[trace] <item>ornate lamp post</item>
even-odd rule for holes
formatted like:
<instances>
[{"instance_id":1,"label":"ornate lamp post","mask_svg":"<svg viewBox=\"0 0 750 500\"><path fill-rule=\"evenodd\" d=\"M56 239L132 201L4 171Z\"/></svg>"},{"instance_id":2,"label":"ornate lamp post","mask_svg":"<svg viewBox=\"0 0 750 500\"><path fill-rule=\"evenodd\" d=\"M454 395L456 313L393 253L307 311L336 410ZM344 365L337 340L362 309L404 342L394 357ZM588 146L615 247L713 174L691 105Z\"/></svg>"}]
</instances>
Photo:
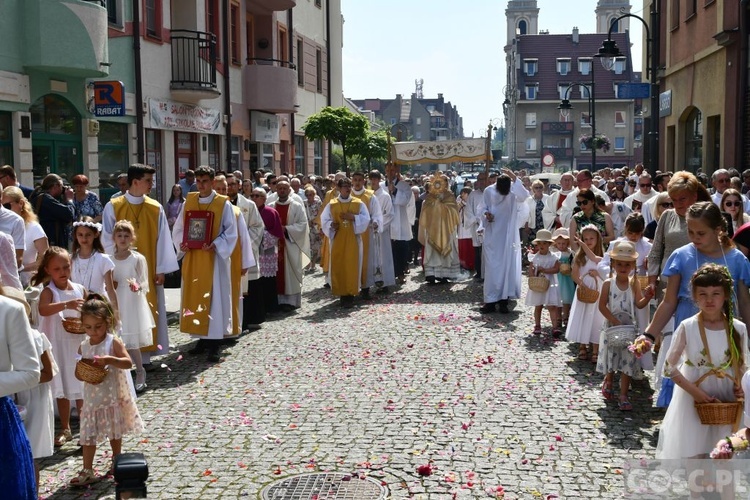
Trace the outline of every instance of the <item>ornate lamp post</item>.
<instances>
[{"instance_id":1,"label":"ornate lamp post","mask_svg":"<svg viewBox=\"0 0 750 500\"><path fill-rule=\"evenodd\" d=\"M558 108L561 113L567 120L573 107L570 102L569 98L570 90L574 87L579 87L579 89L586 89L589 108L589 114L591 125L591 133L592 139L591 152L592 172L596 170L596 146L593 142L596 137L595 104L595 98L594 96L595 84L593 80L589 82L584 83L574 82L567 86L564 96Z\"/></svg>"},{"instance_id":2,"label":"ornate lamp post","mask_svg":"<svg viewBox=\"0 0 750 500\"><path fill-rule=\"evenodd\" d=\"M611 70L614 65L615 58L625 56L621 52L612 38L613 27L623 18L631 17L639 20L645 28L647 37L647 56L648 60L647 73L650 83L650 118L648 135L649 151L646 168L654 176L658 168L659 152L659 86L657 82L657 60L660 51L659 42L659 0L652 0L650 14L650 25L640 16L628 13L620 16L613 20L608 31L607 39L603 43L596 56L600 58L601 63L607 70ZM651 27L655 30L652 37Z\"/></svg>"}]
</instances>

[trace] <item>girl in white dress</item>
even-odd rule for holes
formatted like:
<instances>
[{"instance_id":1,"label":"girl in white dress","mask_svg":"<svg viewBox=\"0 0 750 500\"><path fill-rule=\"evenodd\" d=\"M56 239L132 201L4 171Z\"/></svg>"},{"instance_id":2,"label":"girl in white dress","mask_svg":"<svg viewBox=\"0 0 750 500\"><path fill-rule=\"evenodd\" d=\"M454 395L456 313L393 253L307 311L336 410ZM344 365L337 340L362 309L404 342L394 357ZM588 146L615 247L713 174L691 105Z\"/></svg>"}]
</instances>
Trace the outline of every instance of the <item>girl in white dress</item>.
<instances>
[{"instance_id":1,"label":"girl in white dress","mask_svg":"<svg viewBox=\"0 0 750 500\"><path fill-rule=\"evenodd\" d=\"M131 248L135 238L135 231L132 223L126 220L117 221L113 229L113 238L115 243L114 264L114 279L117 297L121 313L122 339L128 352L136 367L136 377L135 390L139 393L146 389L146 373L143 366L140 348L150 346L152 342L152 330L155 326L154 319L146 297L148 290L147 262L144 256Z\"/></svg>"},{"instance_id":2,"label":"girl in white dress","mask_svg":"<svg viewBox=\"0 0 750 500\"><path fill-rule=\"evenodd\" d=\"M123 343L111 333L115 322L114 314L109 303L97 294L92 294L81 308L81 319L87 337L80 345L78 353L83 358L93 361L95 365L103 366L108 372L103 381L97 384L84 383L84 404L80 422L80 439L83 450L83 469L70 482L70 486L81 486L89 484L100 479L93 470L93 463L97 444L105 439L109 440L111 446L113 463L122 450L122 437L129 434L138 434L143 431L143 424L128 384L129 371L132 367L132 362Z\"/></svg>"},{"instance_id":3,"label":"girl in white dress","mask_svg":"<svg viewBox=\"0 0 750 500\"><path fill-rule=\"evenodd\" d=\"M616 240L608 254L611 260L611 267L615 273L615 277L608 279L603 283L598 304L599 310L606 320L601 336L597 371L605 375L602 387L602 395L607 400L614 400L613 383L615 370L620 372L620 386L619 409L623 411L633 410L628 398L631 377L637 380L644 378L641 363L634 352L630 351L627 346L614 348L607 344L606 328L622 325L639 325L636 310L647 306L653 293L651 288L647 288L646 297L642 294L640 285L635 277L631 278L630 274L635 268L639 255L633 242L625 240Z\"/></svg>"},{"instance_id":4,"label":"girl in white dress","mask_svg":"<svg viewBox=\"0 0 750 500\"><path fill-rule=\"evenodd\" d=\"M566 340L579 343L579 359L584 360L588 359L588 345L592 344L591 359L595 364L598 360L598 342L604 318L599 310L597 302L591 303L586 303L579 300L576 293L572 306L566 330ZM588 224L581 229L581 237L574 236L578 246L573 263L571 276L577 285L600 291L603 277L598 270L598 264L603 256L601 232L594 224Z\"/></svg>"},{"instance_id":5,"label":"girl in white dress","mask_svg":"<svg viewBox=\"0 0 750 500\"><path fill-rule=\"evenodd\" d=\"M112 272L114 268L114 264L109 256L105 252L100 239L102 224L96 223L89 217L83 217L82 221L73 222L72 269L72 280L84 286L87 292L100 294L110 302L117 318L118 304L113 282Z\"/></svg>"},{"instance_id":6,"label":"girl in white dress","mask_svg":"<svg viewBox=\"0 0 750 500\"><path fill-rule=\"evenodd\" d=\"M550 282L549 288L544 292L539 292L529 289L526 294L525 305L534 306L534 312L535 326L533 332L536 336L542 333L541 324L542 308L547 307L553 329L552 334L557 339L561 334L559 327L559 314L562 303L558 287L557 276L560 264L557 254L550 252L550 247L553 242L551 232L543 229L538 231L536 237L532 242L537 248L537 252L529 255L529 261L528 276L545 276Z\"/></svg>"},{"instance_id":7,"label":"girl in white dress","mask_svg":"<svg viewBox=\"0 0 750 500\"><path fill-rule=\"evenodd\" d=\"M59 370L58 374L51 381L53 396L56 400L62 430L55 438L54 445L60 447L73 438L70 426L70 401L75 401L79 415L83 402L83 385L74 375L78 349L81 339L80 335L67 332L64 328L62 321L64 317L79 318L79 309L87 295L83 286L70 280L71 270L70 256L66 250L59 247L53 246L46 251L37 273L30 282L34 286L46 284L40 295L39 304L40 324L38 329L49 337Z\"/></svg>"},{"instance_id":8,"label":"girl in white dress","mask_svg":"<svg viewBox=\"0 0 750 500\"><path fill-rule=\"evenodd\" d=\"M672 399L661 426L656 454L656 459L677 459L704 456L712 449L719 439L729 435L733 425L702 425L693 403L730 402L744 396L741 384L746 367L748 353L746 325L733 317L732 291L733 287L732 278L725 266L714 264L705 264L696 271L691 280L692 294L700 312L682 321L675 332L664 367L664 375L671 378L675 385Z\"/></svg>"}]
</instances>

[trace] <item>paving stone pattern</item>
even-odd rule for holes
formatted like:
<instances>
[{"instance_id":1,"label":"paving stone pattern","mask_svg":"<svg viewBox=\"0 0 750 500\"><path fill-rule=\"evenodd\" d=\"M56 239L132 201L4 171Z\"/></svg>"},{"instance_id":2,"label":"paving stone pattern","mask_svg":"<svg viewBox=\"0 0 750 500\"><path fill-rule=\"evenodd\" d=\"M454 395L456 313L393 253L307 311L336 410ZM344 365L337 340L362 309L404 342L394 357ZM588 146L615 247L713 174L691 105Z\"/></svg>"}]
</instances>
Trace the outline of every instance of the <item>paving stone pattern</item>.
<instances>
[{"instance_id":1,"label":"paving stone pattern","mask_svg":"<svg viewBox=\"0 0 750 500\"><path fill-rule=\"evenodd\" d=\"M653 394L648 381L636 382L631 395L634 411L623 412L601 398L601 379L591 362L577 360L575 346L552 338L548 327L542 336L532 336L532 312L519 301L510 315L478 313L483 287L469 280L449 285L427 285L418 269L413 268L406 285L390 294L357 301L355 309L343 310L323 286L322 274L306 275L302 309L291 315L278 315L225 350L221 364L211 364L186 352L193 345L188 336L172 331L173 353L155 361L160 368L148 376L149 389L137 402L147 428L142 436L125 438L122 449L144 453L149 461L149 498L258 498L263 486L294 474L313 472L344 472L369 476L387 487L391 498L447 499L458 498L534 498L622 498L622 465L632 458L652 458L662 411L652 407ZM81 454L73 441L42 463L42 495L52 499L113 497L113 481L108 478L83 490L65 486L81 467ZM102 473L111 466L107 444L98 449L96 467Z\"/></svg>"}]
</instances>

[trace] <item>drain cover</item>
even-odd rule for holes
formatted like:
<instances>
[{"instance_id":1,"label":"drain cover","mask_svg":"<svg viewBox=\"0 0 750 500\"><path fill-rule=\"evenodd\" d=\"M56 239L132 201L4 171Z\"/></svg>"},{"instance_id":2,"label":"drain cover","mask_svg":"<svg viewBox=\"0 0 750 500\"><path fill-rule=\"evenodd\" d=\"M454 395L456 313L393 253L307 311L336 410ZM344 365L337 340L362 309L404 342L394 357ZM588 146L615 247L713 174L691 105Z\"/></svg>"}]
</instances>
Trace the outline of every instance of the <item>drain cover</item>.
<instances>
[{"instance_id":1,"label":"drain cover","mask_svg":"<svg viewBox=\"0 0 750 500\"><path fill-rule=\"evenodd\" d=\"M312 473L289 477L271 484L264 488L261 493L262 500L380 500L386 498L386 489L378 482L369 478L361 479L356 475L341 473Z\"/></svg>"}]
</instances>

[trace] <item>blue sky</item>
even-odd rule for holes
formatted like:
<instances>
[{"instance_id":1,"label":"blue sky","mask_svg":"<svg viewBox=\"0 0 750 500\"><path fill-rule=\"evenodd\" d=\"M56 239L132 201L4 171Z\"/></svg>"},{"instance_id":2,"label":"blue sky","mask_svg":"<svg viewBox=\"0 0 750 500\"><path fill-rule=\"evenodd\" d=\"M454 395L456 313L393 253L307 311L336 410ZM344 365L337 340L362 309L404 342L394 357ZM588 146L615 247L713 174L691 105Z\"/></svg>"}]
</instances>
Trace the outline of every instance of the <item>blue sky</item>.
<instances>
[{"instance_id":1,"label":"blue sky","mask_svg":"<svg viewBox=\"0 0 750 500\"><path fill-rule=\"evenodd\" d=\"M345 96L353 99L374 98L392 98L399 93L409 97L415 90L415 79L424 79L423 92L426 97L436 97L439 92L455 105L464 120L464 131L467 136L484 136L489 119L502 118L502 91L506 80L503 48L506 40L505 0L390 0L342 0L342 13L344 17L343 84ZM597 0L538 0L540 30L548 30L552 33L568 33L577 25L581 33L595 33L596 18L594 12ZM641 68L641 23L634 19L631 23L631 40L635 42L633 49L635 69ZM641 1L631 0L632 13L643 16Z\"/></svg>"}]
</instances>

